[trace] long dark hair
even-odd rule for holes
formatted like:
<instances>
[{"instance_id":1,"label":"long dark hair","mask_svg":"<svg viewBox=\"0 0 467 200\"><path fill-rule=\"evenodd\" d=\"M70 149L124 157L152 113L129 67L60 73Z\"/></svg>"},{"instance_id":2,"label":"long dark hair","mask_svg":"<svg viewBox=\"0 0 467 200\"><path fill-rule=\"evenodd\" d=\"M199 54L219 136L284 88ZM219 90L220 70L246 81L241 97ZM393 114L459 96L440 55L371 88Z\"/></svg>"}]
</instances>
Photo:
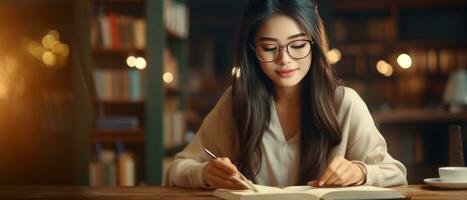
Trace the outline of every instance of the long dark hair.
<instances>
[{"instance_id":1,"label":"long dark hair","mask_svg":"<svg viewBox=\"0 0 467 200\"><path fill-rule=\"evenodd\" d=\"M270 114L271 98L274 94L274 84L264 73L259 65L259 61L251 47L256 33L265 21L274 15L281 14L292 18L303 27L306 32L315 42L312 51L312 63L309 71L302 81L301 96L301 139L299 184L305 184L310 180L315 179L324 168L327 162L327 158L332 148L341 143L341 130L336 119L335 94L336 87L339 85L333 74L332 69L325 55L328 50L328 42L322 21L318 13L316 4L310 0L250 0L242 16L235 62L240 71L240 77L233 76L232 85L232 104L233 116L238 132L239 153L234 161L242 173L253 181L261 168L261 153L265 150L261 148L261 140L270 123Z\"/></svg>"}]
</instances>

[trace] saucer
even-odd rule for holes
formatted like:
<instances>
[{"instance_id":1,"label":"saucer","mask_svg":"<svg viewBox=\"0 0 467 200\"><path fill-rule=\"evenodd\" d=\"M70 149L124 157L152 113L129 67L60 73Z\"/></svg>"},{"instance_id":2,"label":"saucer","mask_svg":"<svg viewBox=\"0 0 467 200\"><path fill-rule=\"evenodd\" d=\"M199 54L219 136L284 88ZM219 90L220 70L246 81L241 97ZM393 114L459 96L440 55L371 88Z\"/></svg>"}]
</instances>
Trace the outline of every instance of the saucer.
<instances>
[{"instance_id":1,"label":"saucer","mask_svg":"<svg viewBox=\"0 0 467 200\"><path fill-rule=\"evenodd\" d=\"M457 189L463 189L467 188L467 181L465 182L444 182L439 178L427 178L423 181L429 185L436 187L444 188Z\"/></svg>"}]
</instances>

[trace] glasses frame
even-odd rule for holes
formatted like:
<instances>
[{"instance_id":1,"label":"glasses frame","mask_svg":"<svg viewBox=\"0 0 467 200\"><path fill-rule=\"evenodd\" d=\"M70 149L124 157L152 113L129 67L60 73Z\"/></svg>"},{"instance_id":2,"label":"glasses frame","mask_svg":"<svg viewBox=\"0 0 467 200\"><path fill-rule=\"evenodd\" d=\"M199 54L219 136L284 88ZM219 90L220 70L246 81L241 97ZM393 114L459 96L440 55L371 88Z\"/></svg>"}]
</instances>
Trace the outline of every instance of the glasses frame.
<instances>
[{"instance_id":1,"label":"glasses frame","mask_svg":"<svg viewBox=\"0 0 467 200\"><path fill-rule=\"evenodd\" d=\"M260 58L259 54L258 56L257 47L252 42L251 47L253 51L254 49L255 55L258 59L260 61L264 63L268 63L277 61L281 52L285 48L288 55L289 56L294 59L297 60L303 59L304 58L308 56L312 51L313 46L315 43L315 41L306 39L297 39L299 40L295 40L291 41L284 45L277 45L279 49L279 53L277 55L274 59L270 61L266 61ZM298 41L304 41L309 42L310 46L310 50L309 51L305 56L298 58L295 57L290 54L289 49L289 44L290 46L293 42L297 42Z\"/></svg>"}]
</instances>

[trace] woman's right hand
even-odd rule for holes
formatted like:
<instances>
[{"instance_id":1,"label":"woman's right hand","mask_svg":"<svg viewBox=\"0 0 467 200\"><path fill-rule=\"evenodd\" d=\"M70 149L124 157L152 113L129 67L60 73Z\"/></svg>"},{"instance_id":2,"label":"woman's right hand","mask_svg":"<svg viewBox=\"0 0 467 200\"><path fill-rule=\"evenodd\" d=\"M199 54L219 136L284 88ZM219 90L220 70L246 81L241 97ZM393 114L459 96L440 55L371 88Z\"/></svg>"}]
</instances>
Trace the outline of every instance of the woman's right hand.
<instances>
[{"instance_id":1,"label":"woman's right hand","mask_svg":"<svg viewBox=\"0 0 467 200\"><path fill-rule=\"evenodd\" d=\"M205 184L211 188L220 189L233 189L238 190L247 189L238 181L239 179L238 170L235 165L231 162L229 158L221 157L209 161L204 168L202 177Z\"/></svg>"}]
</instances>

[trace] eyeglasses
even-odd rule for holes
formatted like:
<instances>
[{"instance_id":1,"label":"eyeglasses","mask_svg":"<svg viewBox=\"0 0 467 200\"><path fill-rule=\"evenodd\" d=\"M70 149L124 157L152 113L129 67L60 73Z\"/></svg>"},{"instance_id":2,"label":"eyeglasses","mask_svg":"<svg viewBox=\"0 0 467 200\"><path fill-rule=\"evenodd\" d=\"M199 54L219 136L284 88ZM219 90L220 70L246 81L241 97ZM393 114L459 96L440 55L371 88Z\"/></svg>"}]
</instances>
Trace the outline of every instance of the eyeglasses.
<instances>
[{"instance_id":1,"label":"eyeglasses","mask_svg":"<svg viewBox=\"0 0 467 200\"><path fill-rule=\"evenodd\" d=\"M311 52L312 46L315 42L310 40L294 40L282 46L281 45L268 43L263 44L259 44L255 46L252 45L251 48L255 50L256 55L259 60L263 62L272 62L277 60L279 56L280 52L283 48L286 48L286 51L289 56L294 59L302 59L308 56Z\"/></svg>"}]
</instances>

